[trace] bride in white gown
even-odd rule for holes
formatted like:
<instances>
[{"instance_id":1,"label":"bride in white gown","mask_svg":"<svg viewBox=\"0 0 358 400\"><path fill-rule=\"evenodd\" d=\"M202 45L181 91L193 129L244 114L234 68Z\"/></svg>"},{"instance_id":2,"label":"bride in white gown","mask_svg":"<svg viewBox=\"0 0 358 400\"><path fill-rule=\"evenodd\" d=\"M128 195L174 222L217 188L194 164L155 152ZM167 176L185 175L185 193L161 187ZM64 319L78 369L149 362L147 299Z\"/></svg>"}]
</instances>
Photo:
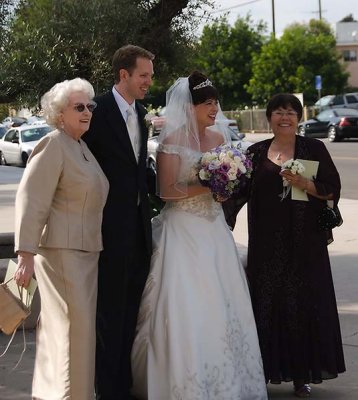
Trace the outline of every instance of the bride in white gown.
<instances>
[{"instance_id":1,"label":"bride in white gown","mask_svg":"<svg viewBox=\"0 0 358 400\"><path fill-rule=\"evenodd\" d=\"M202 153L223 143L225 139L220 132L206 129L215 123L215 117L218 111L217 91L206 77L196 72L188 78L180 78L167 93L167 123L161 134L157 158L158 164L159 194L167 202L160 215L153 219L154 250L150 272L143 295L138 319L137 334L132 351L133 395L140 399L157 400L257 400L267 399L266 387L255 324L245 275L233 237L225 221L221 204L215 201L208 189L200 185L197 178L198 162Z\"/></svg>"}]
</instances>

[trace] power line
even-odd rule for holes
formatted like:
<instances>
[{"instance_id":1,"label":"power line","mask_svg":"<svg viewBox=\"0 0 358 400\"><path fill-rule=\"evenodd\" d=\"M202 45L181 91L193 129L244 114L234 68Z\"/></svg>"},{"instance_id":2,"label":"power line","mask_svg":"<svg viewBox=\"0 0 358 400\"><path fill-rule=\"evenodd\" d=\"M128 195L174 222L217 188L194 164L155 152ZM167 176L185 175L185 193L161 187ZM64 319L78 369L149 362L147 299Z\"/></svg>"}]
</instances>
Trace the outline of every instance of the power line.
<instances>
[{"instance_id":1,"label":"power line","mask_svg":"<svg viewBox=\"0 0 358 400\"><path fill-rule=\"evenodd\" d=\"M218 13L219 13L232 10L232 9L240 7L257 2L262 0L250 0L252 1L247 1L243 3L238 4L234 6L229 7L224 9L220 9L215 11L211 11L211 14Z\"/></svg>"}]
</instances>

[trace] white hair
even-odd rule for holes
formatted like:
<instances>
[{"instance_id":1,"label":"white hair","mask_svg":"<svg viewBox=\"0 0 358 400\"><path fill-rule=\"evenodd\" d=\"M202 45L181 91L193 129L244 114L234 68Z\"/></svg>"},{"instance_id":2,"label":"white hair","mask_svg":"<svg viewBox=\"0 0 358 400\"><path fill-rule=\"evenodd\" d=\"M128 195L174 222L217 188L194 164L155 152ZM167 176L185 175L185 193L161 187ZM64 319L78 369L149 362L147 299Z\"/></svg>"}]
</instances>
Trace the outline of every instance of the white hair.
<instances>
[{"instance_id":1,"label":"white hair","mask_svg":"<svg viewBox=\"0 0 358 400\"><path fill-rule=\"evenodd\" d=\"M89 96L91 100L95 95L93 87L87 80L80 78L76 78L71 80L66 80L62 82L56 84L47 92L42 96L41 101L41 105L43 112L45 118L48 124L55 127L59 128L59 115L67 105L69 100L70 95L75 92L80 92L84 93Z\"/></svg>"}]
</instances>

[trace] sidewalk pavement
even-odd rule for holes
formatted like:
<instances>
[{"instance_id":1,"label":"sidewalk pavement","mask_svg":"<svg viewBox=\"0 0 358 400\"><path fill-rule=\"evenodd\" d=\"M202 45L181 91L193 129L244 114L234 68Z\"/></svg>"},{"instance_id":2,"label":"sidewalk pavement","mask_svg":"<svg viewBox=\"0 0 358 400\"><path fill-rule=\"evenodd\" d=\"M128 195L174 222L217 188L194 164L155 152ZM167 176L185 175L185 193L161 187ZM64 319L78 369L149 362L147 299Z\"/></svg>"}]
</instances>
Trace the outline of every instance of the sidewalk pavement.
<instances>
[{"instance_id":1,"label":"sidewalk pavement","mask_svg":"<svg viewBox=\"0 0 358 400\"><path fill-rule=\"evenodd\" d=\"M358 200L341 199L340 208L344 221L342 226L334 230L334 241L329 247L332 269L342 333L347 372L334 379L312 387L312 399L339 400L356 400L358 396L358 294L357 286L358 278L358 237L357 233L358 219ZM11 371L20 357L23 346L22 332L17 332L8 352L4 357L0 358L0 400L17 400L30 399L32 374L35 355L35 331L26 331L27 348L22 361L15 371ZM240 247L247 246L247 234L246 207L244 207L238 217L236 227L233 234ZM282 384L280 385L268 385L269 399L278 399L285 400L294 399L291 384ZM0 210L0 232L13 232L13 210L6 207ZM9 339L6 335L0 333L0 353L4 350ZM248 134L247 140L254 141L272 136L261 134ZM0 185L0 192L4 187Z\"/></svg>"}]
</instances>

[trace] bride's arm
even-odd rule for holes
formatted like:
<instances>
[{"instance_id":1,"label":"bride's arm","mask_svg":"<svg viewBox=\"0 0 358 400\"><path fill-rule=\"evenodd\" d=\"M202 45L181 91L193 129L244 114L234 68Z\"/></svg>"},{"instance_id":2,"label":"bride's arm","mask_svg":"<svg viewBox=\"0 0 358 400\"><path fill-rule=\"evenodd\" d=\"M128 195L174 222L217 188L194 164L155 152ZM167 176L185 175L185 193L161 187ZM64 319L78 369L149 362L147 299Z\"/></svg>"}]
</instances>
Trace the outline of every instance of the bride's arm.
<instances>
[{"instance_id":1,"label":"bride's arm","mask_svg":"<svg viewBox=\"0 0 358 400\"><path fill-rule=\"evenodd\" d=\"M191 184L181 183L180 184L178 176L180 168L180 157L178 154L159 152L157 154L157 167L159 190L160 197L165 201L167 200L176 201L210 192L209 188L202 186L199 182Z\"/></svg>"}]
</instances>

